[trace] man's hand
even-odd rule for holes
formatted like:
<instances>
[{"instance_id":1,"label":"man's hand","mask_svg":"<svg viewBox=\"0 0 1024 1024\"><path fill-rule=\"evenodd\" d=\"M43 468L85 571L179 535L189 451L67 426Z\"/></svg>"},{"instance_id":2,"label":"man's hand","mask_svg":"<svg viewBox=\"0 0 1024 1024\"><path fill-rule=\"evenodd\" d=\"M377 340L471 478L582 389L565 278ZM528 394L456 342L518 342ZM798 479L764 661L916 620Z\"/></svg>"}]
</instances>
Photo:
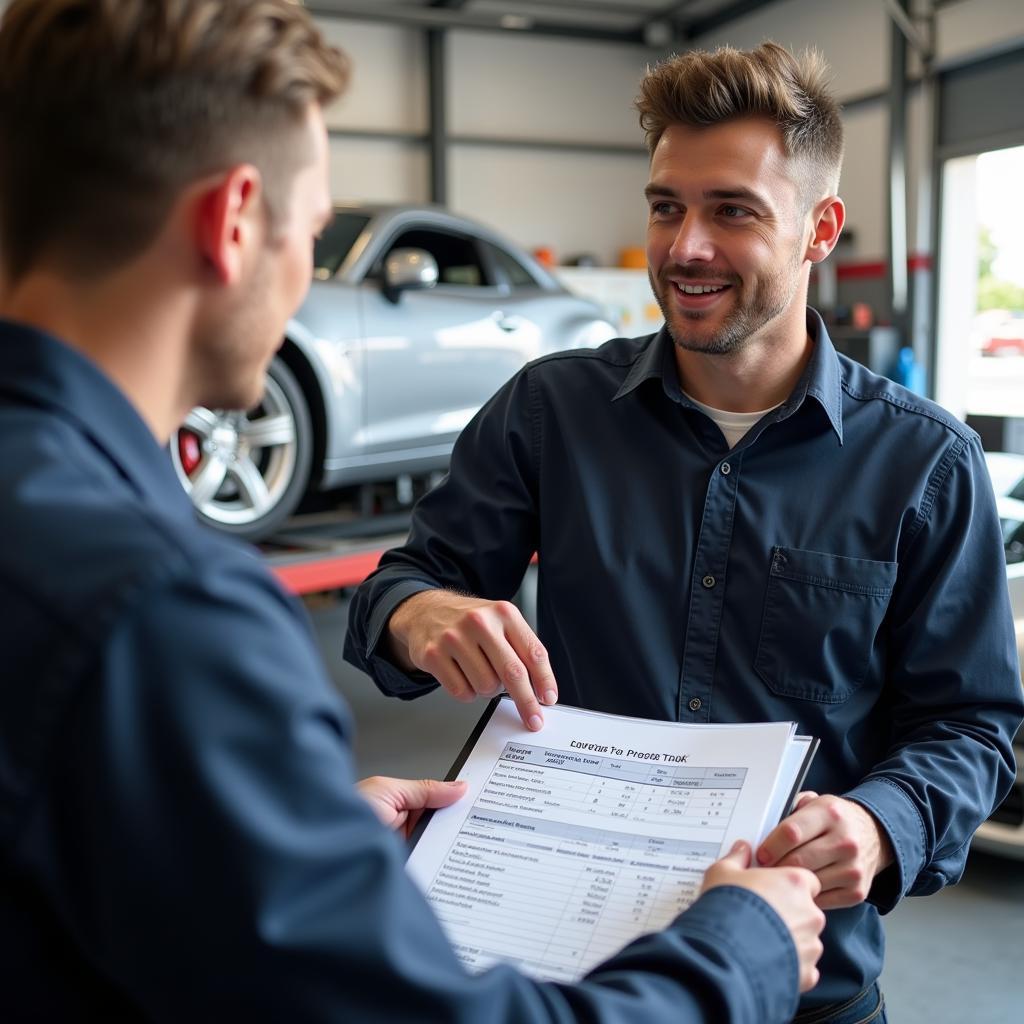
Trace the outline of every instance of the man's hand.
<instances>
[{"instance_id":1,"label":"man's hand","mask_svg":"<svg viewBox=\"0 0 1024 1024\"><path fill-rule=\"evenodd\" d=\"M478 696L491 697L503 688L514 702L525 726L535 732L543 726L542 704L551 705L557 702L557 687L545 649L513 603L502 601L495 602L437 590L417 593L400 604L389 619L388 628L393 660L407 671L419 669L433 676L456 699L467 703Z\"/></svg>"},{"instance_id":2,"label":"man's hand","mask_svg":"<svg viewBox=\"0 0 1024 1024\"><path fill-rule=\"evenodd\" d=\"M855 802L834 796L805 792L800 794L794 811L771 832L757 851L757 860L762 866L801 867L814 871L821 883L821 892L817 899L818 906L825 910L855 906L866 899L875 876L894 861L888 836L869 812Z\"/></svg>"},{"instance_id":3,"label":"man's hand","mask_svg":"<svg viewBox=\"0 0 1024 1024\"><path fill-rule=\"evenodd\" d=\"M409 780L376 776L359 781L356 786L383 824L400 832L406 839L410 836L424 809L446 807L465 795L466 783L462 781L444 782L433 780Z\"/></svg>"},{"instance_id":4,"label":"man's hand","mask_svg":"<svg viewBox=\"0 0 1024 1024\"><path fill-rule=\"evenodd\" d=\"M798 955L800 992L806 992L817 984L820 976L816 966L823 952L820 936L825 924L825 915L814 903L820 887L814 873L798 868L750 868L751 848L747 843L738 840L728 855L710 866L705 874L701 892L723 885L739 886L753 892L765 900L780 917L790 932Z\"/></svg>"}]
</instances>

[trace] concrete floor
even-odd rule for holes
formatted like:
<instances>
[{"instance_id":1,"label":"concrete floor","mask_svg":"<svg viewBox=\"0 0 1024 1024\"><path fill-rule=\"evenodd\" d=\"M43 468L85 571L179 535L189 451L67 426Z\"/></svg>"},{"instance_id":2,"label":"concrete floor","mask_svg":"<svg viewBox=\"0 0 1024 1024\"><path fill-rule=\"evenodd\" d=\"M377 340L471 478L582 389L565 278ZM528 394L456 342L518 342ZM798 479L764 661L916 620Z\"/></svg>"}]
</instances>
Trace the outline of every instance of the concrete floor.
<instances>
[{"instance_id":1,"label":"concrete floor","mask_svg":"<svg viewBox=\"0 0 1024 1024\"><path fill-rule=\"evenodd\" d=\"M907 900L886 919L888 942L887 965L882 980L892 1024L1020 1024L1024 1019L1024 861L1015 862L979 853L971 855L963 882L931 897ZM482 704L461 705L439 691L411 703L383 697L369 680L340 660L348 605L343 601L323 600L311 609L326 663L338 687L353 708L358 726L356 757L361 775L380 774L411 777L443 777L480 713Z\"/></svg>"}]
</instances>

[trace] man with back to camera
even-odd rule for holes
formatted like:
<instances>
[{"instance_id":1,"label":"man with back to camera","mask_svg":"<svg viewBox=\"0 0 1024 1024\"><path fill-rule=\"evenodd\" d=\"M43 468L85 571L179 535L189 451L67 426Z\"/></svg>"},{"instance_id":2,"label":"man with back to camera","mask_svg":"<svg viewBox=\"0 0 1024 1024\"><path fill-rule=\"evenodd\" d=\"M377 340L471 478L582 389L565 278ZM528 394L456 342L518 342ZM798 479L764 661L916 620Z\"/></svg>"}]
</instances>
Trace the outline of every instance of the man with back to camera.
<instances>
[{"instance_id":1,"label":"man with back to camera","mask_svg":"<svg viewBox=\"0 0 1024 1024\"><path fill-rule=\"evenodd\" d=\"M326 678L300 605L283 593L251 550L199 527L162 449L190 406L251 406L259 395L268 362L310 281L312 240L331 214L323 107L345 88L347 61L323 41L302 8L285 0L14 0L0 22L0 347L0 587L3 664L0 700L0 1010L2 1020L534 1021L773 1022L786 1020L800 990L815 984L823 915L813 902L818 881L804 868L747 868L751 850L741 847L707 871L704 896L664 932L642 938L573 986L533 982L505 965L475 977L466 973L404 869L403 845L373 816L405 832L423 807L449 805L464 786L376 778L352 787L349 714Z\"/></svg>"},{"instance_id":2,"label":"man with back to camera","mask_svg":"<svg viewBox=\"0 0 1024 1024\"><path fill-rule=\"evenodd\" d=\"M823 889L816 902L828 912L820 984L805 996L797 1020L838 1023L886 1019L878 985L884 945L880 917L906 895L928 894L960 878L972 833L1007 791L1014 773L1011 739L1021 720L1022 700L999 525L978 437L948 412L835 353L820 317L806 305L810 267L832 252L846 217L837 192L843 145L841 120L820 59L766 43L752 51L691 52L668 60L646 74L637 103L650 152L647 249L651 282L667 324L658 334L540 359L515 376L466 428L454 451L450 475L416 509L408 543L387 556L353 601L345 657L369 672L384 692L411 699L440 684L460 701L506 689L528 728L541 728L544 708L557 700L602 711L686 722L792 720L823 741L798 805L756 851L761 864L802 865L816 872ZM539 555L538 636L509 602L535 550Z\"/></svg>"}]
</instances>

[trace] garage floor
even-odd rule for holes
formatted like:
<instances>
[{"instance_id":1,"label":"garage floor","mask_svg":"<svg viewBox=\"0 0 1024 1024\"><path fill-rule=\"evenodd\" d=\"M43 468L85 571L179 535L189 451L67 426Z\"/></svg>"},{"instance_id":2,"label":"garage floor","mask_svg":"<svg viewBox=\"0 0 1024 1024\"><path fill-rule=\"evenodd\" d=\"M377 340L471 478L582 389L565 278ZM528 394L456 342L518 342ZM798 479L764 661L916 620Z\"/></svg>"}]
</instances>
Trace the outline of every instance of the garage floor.
<instances>
[{"instance_id":1,"label":"garage floor","mask_svg":"<svg viewBox=\"0 0 1024 1024\"><path fill-rule=\"evenodd\" d=\"M972 853L963 882L932 897L905 901L887 920L888 948L887 967L882 979L892 1024L1017 1024L1024 1019L1024 863ZM347 603L328 601L312 608L314 623L333 678L353 708L358 726L356 754L360 775L443 776L479 714L482 705L461 705L438 692L410 703L384 698L367 678L341 661Z\"/></svg>"}]
</instances>

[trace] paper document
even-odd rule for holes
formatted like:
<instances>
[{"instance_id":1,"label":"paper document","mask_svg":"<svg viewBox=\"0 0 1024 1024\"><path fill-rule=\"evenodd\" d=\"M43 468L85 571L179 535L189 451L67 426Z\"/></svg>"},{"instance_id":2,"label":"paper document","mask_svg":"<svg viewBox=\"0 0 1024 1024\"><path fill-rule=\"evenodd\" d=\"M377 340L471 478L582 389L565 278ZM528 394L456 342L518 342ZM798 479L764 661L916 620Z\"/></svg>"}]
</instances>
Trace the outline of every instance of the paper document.
<instances>
[{"instance_id":1,"label":"paper document","mask_svg":"<svg viewBox=\"0 0 1024 1024\"><path fill-rule=\"evenodd\" d=\"M796 735L792 722L745 725L686 725L605 715L562 706L545 708L545 728L537 734L524 729L512 701L504 697L492 702L449 776L467 780L468 793L457 805L431 814L419 828L407 867L432 904L459 956L471 970L481 970L498 961L512 962L536 978L573 981L638 936L664 927L696 898L705 869L740 837L756 845L784 814L804 775L816 742Z\"/></svg>"}]
</instances>

